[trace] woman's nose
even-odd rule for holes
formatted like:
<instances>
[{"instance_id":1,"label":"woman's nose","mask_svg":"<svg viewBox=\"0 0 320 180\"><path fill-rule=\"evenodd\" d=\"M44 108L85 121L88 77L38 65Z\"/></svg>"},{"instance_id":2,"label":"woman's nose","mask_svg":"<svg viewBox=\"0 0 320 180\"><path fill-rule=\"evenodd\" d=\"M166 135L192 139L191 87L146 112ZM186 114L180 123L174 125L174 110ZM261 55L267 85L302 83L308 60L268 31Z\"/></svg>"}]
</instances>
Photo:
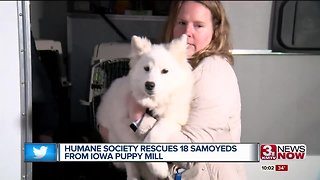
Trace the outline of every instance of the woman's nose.
<instances>
[{"instance_id":1,"label":"woman's nose","mask_svg":"<svg viewBox=\"0 0 320 180\"><path fill-rule=\"evenodd\" d=\"M193 32L193 28L192 25L186 25L185 29L185 33L188 37L192 37L191 36Z\"/></svg>"}]
</instances>

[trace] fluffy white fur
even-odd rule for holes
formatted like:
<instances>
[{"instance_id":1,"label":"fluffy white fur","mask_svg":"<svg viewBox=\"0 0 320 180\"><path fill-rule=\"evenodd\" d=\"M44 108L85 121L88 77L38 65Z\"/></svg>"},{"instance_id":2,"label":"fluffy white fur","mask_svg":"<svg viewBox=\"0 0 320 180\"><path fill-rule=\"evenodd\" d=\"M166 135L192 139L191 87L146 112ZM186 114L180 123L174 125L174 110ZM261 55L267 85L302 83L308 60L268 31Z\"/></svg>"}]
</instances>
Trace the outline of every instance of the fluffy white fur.
<instances>
[{"instance_id":1,"label":"fluffy white fur","mask_svg":"<svg viewBox=\"0 0 320 180\"><path fill-rule=\"evenodd\" d=\"M180 130L182 125L186 123L189 113L193 81L191 67L187 61L187 54L186 50L187 42L187 38L185 34L180 37L167 44L153 44L146 38L133 36L131 42L131 51L130 70L128 76L116 79L104 95L97 111L97 120L99 125L106 127L109 131L108 142L150 142L155 143L162 142L166 142L172 133ZM155 124L151 123L145 126L140 128L140 133L145 133L150 130L144 139L139 136L132 131L129 126L132 121L129 118L129 111L127 103L127 98L132 95L136 101L143 106L152 110L160 117ZM148 179L164 178L168 176L168 165L164 162L158 162L136 163L129 162L124 164L127 174L127 179L139 179L141 178ZM154 87L151 90L146 87L146 82L154 83ZM119 163L114 163L118 167L124 167ZM148 169L142 167L147 165Z\"/></svg>"}]
</instances>

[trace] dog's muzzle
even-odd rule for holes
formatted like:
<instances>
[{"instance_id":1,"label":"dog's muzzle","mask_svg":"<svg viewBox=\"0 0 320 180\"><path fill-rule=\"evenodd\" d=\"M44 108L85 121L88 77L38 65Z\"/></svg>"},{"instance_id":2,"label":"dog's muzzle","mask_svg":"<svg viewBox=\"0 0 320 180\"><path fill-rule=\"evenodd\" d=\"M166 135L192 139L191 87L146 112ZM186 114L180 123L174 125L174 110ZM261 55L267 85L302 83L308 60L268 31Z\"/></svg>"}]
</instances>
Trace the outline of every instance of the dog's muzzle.
<instances>
[{"instance_id":1,"label":"dog's muzzle","mask_svg":"<svg viewBox=\"0 0 320 180\"><path fill-rule=\"evenodd\" d=\"M153 89L154 91L155 83L154 82L148 81L145 83L145 88L147 93L150 95L154 94Z\"/></svg>"}]
</instances>

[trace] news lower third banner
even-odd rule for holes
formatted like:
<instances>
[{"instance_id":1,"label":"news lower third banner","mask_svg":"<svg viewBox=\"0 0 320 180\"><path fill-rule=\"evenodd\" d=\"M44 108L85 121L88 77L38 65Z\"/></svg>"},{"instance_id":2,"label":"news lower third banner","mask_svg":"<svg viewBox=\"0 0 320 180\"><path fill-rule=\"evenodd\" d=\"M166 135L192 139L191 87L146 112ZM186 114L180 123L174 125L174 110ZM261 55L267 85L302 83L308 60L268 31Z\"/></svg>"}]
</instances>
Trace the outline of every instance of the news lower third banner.
<instances>
[{"instance_id":1,"label":"news lower third banner","mask_svg":"<svg viewBox=\"0 0 320 180\"><path fill-rule=\"evenodd\" d=\"M93 144L89 143L77 144L74 143L70 144L51 144L29 143L25 143L24 153L25 157L25 162L38 162L59 161L63 162L68 161L98 161L121 162L259 162L260 157L259 154L259 143L254 143L246 144L248 143L222 144L203 143L177 144L155 143L145 144L127 143L111 144L107 143Z\"/></svg>"},{"instance_id":2,"label":"news lower third banner","mask_svg":"<svg viewBox=\"0 0 320 180\"><path fill-rule=\"evenodd\" d=\"M145 162L161 162L159 161L173 162L186 161L190 162L194 161L201 162L253 162L259 160L258 149L258 144L162 144L59 144L59 161L101 161L134 162L142 161Z\"/></svg>"}]
</instances>

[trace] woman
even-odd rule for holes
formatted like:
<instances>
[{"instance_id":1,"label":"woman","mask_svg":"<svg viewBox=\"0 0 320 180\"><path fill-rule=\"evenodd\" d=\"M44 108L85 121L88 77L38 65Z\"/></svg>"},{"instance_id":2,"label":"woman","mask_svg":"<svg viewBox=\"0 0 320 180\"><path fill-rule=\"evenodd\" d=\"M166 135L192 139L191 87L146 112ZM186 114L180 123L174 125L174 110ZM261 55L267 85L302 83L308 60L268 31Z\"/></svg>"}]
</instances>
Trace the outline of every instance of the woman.
<instances>
[{"instance_id":1,"label":"woman","mask_svg":"<svg viewBox=\"0 0 320 180\"><path fill-rule=\"evenodd\" d=\"M188 53L189 61L193 67L194 80L194 92L190 115L187 123L182 129L182 131L172 136L171 142L181 142L185 143L196 142L208 143L215 142L227 142L236 143L240 142L241 130L241 106L239 89L236 76L231 66L233 63L233 55L228 51L232 48L229 39L230 27L222 4L218 1L174 1L171 7L166 26L164 37L164 42L169 42L173 39L179 37L185 33L188 37ZM172 176L169 179L174 177L174 174L177 168L187 169L182 174L183 179L197 179L205 180L228 179L232 180L245 179L245 171L241 164L223 163L180 163L172 166L171 171ZM143 111L136 105L131 106L135 111L133 119L139 119L136 114L143 114ZM148 123L145 120L141 123Z\"/></svg>"}]
</instances>

